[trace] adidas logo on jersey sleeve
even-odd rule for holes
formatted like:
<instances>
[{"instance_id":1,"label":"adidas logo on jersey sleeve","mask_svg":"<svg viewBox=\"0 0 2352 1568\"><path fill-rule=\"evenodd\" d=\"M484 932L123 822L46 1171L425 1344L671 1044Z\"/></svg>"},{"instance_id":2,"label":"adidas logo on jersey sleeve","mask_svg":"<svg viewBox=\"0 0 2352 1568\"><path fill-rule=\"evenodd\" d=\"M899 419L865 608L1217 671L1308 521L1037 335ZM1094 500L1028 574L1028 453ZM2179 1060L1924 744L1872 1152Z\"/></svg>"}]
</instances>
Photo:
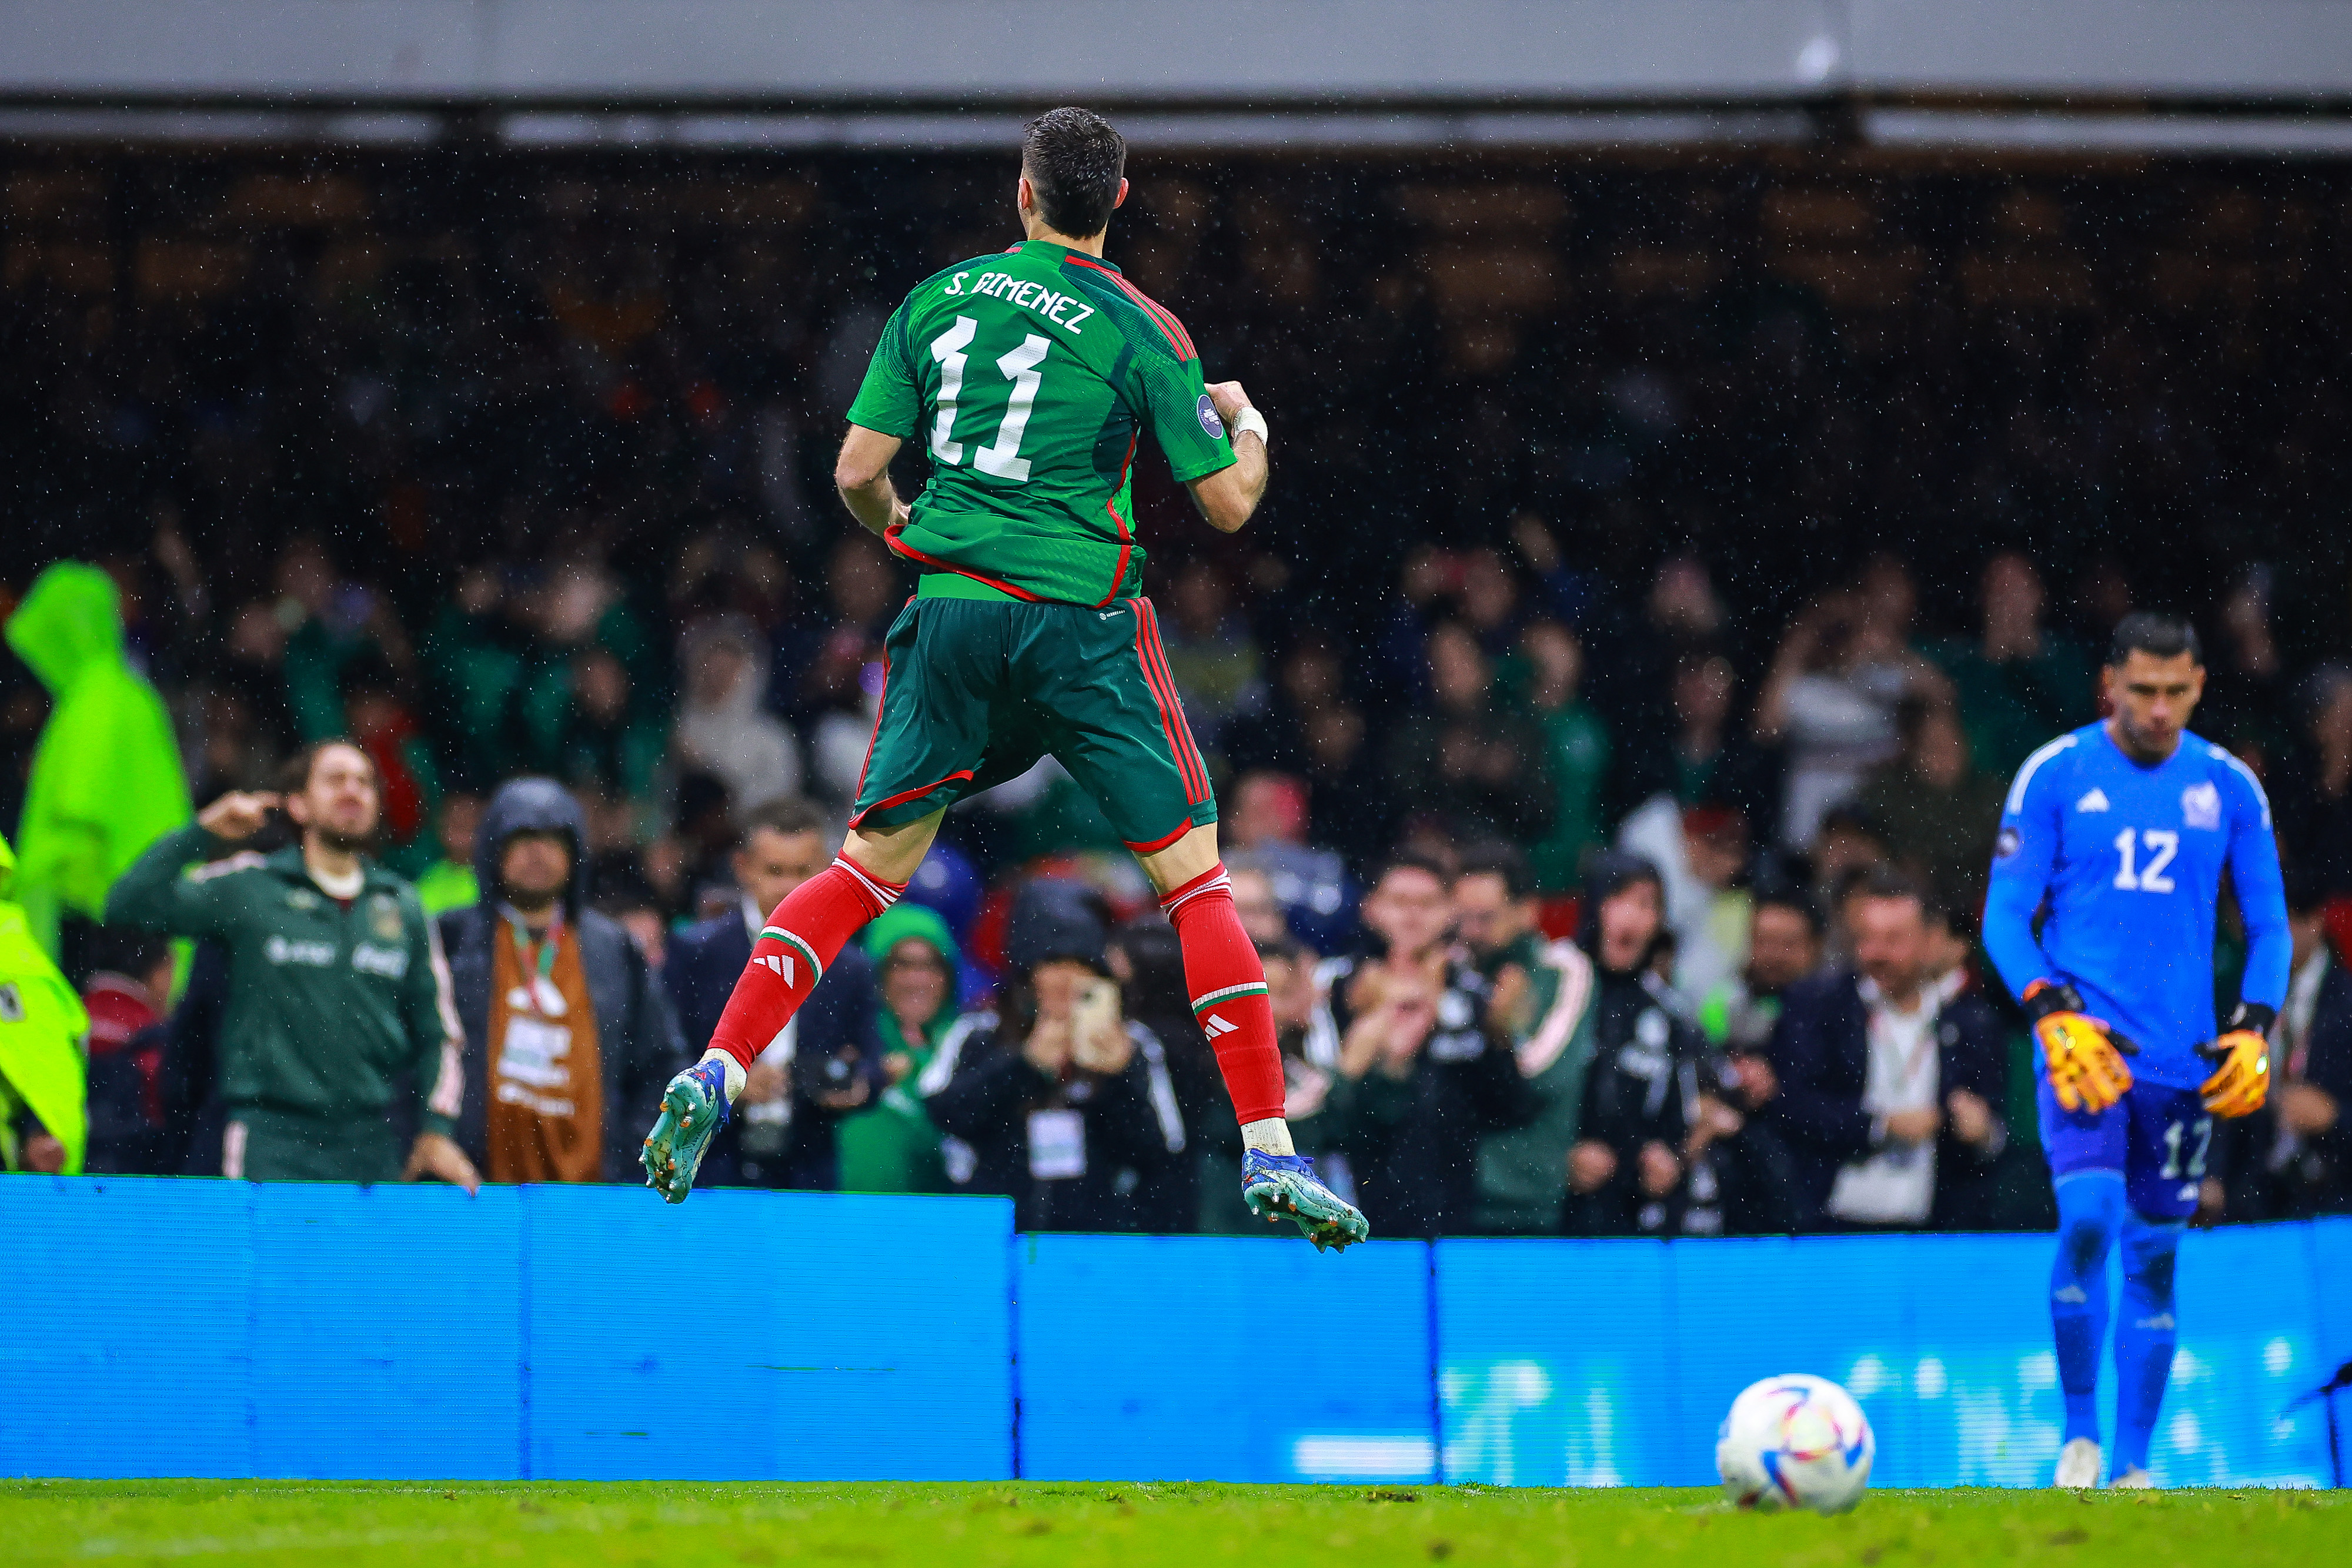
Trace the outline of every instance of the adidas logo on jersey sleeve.
<instances>
[{"instance_id":1,"label":"adidas logo on jersey sleeve","mask_svg":"<svg viewBox=\"0 0 2352 1568\"><path fill-rule=\"evenodd\" d=\"M2101 789L2095 787L2076 801L2075 810L2081 813L2105 812L2111 809L2109 800Z\"/></svg>"}]
</instances>

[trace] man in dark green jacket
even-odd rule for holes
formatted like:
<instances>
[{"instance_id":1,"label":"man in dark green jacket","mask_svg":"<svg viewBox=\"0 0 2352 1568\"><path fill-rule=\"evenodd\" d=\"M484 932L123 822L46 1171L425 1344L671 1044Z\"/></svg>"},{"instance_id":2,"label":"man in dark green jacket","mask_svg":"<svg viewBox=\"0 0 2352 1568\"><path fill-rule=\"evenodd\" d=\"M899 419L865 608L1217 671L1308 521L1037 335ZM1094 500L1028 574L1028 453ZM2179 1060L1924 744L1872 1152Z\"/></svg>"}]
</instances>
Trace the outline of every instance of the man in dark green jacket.
<instances>
[{"instance_id":1,"label":"man in dark green jacket","mask_svg":"<svg viewBox=\"0 0 2352 1568\"><path fill-rule=\"evenodd\" d=\"M1489 987L1491 1017L1511 1040L1518 1067L1537 1108L1530 1122L1488 1134L1479 1142L1476 1228L1486 1234L1557 1234L1563 1220L1569 1153L1579 1138L1584 1084L1594 1051L1596 983L1591 960L1571 943L1546 938L1538 923L1539 906L1528 859L1510 845L1488 844L1467 851L1454 891L1460 939Z\"/></svg>"},{"instance_id":2,"label":"man in dark green jacket","mask_svg":"<svg viewBox=\"0 0 2352 1568\"><path fill-rule=\"evenodd\" d=\"M109 923L221 940L230 951L229 997L220 1032L219 1084L226 1113L222 1174L256 1180L381 1181L427 1175L473 1189L479 1178L450 1135L462 1103L461 1033L452 1006L447 966L413 887L362 857L379 819L380 797L373 762L354 746L330 741L307 750L289 771L287 794L226 794L186 828L160 839L115 883L106 905ZM300 845L270 854L221 852L253 836L280 804L301 831ZM404 1165L389 1113L402 1073L416 1085L418 1133Z\"/></svg>"}]
</instances>

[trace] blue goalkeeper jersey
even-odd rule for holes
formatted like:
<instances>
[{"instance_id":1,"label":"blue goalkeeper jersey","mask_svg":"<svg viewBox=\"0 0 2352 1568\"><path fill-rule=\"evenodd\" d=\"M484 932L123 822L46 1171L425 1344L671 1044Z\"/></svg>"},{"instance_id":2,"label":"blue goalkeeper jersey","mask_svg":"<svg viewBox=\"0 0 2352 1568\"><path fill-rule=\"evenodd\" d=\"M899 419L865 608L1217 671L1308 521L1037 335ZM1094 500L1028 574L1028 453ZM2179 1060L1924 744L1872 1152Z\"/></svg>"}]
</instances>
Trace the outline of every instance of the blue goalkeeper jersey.
<instances>
[{"instance_id":1,"label":"blue goalkeeper jersey","mask_svg":"<svg viewBox=\"0 0 2352 1568\"><path fill-rule=\"evenodd\" d=\"M2213 967L2217 898L2224 868L2231 874L2250 939L2241 999L2279 1007L2287 988L2291 944L2269 805L2252 772L2222 747L2186 732L2170 759L2151 768L2133 762L2095 722L2044 745L2019 770L2006 799L1983 923L1984 944L2006 982L2019 994L2038 978L2074 984L2091 1014L2113 1025L2141 1049L2131 1066L2136 1079L2168 1088L2194 1088L2212 1071L2195 1050L2217 1034Z\"/></svg>"}]
</instances>

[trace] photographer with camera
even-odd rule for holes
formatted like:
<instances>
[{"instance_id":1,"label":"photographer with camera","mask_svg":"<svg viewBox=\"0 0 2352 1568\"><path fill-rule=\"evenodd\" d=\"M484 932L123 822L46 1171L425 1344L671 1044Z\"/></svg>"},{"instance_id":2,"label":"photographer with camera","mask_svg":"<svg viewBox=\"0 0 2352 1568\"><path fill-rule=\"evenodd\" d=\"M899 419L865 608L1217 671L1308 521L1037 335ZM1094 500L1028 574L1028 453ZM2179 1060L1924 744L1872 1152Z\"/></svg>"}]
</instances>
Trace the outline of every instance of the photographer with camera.
<instances>
[{"instance_id":1,"label":"photographer with camera","mask_svg":"<svg viewBox=\"0 0 2352 1568\"><path fill-rule=\"evenodd\" d=\"M229 792L207 806L192 826L162 837L117 881L107 899L106 924L219 940L228 949L228 991L218 1038L218 1092L226 1111L220 1174L236 1179L369 1182L433 1176L473 1190L479 1177L452 1136L463 1103L462 1043L441 946L412 886L365 859L382 817L375 764L355 745L330 740L305 749L288 767L282 793ZM232 848L253 838L281 808L300 831L299 844L268 855ZM392 1114L404 1076L414 1082L420 1129L404 1160Z\"/></svg>"},{"instance_id":2,"label":"photographer with camera","mask_svg":"<svg viewBox=\"0 0 2352 1568\"><path fill-rule=\"evenodd\" d=\"M947 1172L961 1191L1011 1195L1020 1231L1138 1229L1152 1206L1136 1199L1170 1177L1186 1145L1185 1130L1158 1042L1143 1026L1123 1018L1119 988L1108 977L1106 915L1097 894L1081 883L1045 878L1024 888L1011 919L1006 946L1011 975L996 1013L971 1017L944 1040L923 1079L927 1111L946 1136Z\"/></svg>"},{"instance_id":3,"label":"photographer with camera","mask_svg":"<svg viewBox=\"0 0 2352 1568\"><path fill-rule=\"evenodd\" d=\"M850 943L825 967L808 1001L759 1054L702 1167L701 1184L833 1190L839 1186L838 1122L875 1103L887 1085L877 1029L876 966L860 946ZM671 943L664 974L692 1054L709 1042L768 916L793 891L825 869L834 859L825 817L806 800L784 796L749 810L730 865L740 894L738 906L681 931Z\"/></svg>"}]
</instances>

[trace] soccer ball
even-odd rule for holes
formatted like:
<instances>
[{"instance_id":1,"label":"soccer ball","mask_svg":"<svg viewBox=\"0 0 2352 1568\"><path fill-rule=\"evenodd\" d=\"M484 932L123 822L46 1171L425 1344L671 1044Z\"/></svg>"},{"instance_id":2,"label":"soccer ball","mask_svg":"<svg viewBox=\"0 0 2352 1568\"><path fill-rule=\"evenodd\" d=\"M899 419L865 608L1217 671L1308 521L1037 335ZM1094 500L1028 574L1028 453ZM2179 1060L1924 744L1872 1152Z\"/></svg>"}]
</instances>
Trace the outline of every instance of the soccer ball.
<instances>
[{"instance_id":1,"label":"soccer ball","mask_svg":"<svg viewBox=\"0 0 2352 1568\"><path fill-rule=\"evenodd\" d=\"M1874 1436L1860 1406L1841 1385L1821 1377L1794 1374L1768 1378L1750 1385L1737 1397L1719 1429L1716 1461L1728 1498L1741 1507L1769 1511L1798 1506L1830 1515L1853 1508L1864 1491L1875 1452Z\"/></svg>"}]
</instances>

